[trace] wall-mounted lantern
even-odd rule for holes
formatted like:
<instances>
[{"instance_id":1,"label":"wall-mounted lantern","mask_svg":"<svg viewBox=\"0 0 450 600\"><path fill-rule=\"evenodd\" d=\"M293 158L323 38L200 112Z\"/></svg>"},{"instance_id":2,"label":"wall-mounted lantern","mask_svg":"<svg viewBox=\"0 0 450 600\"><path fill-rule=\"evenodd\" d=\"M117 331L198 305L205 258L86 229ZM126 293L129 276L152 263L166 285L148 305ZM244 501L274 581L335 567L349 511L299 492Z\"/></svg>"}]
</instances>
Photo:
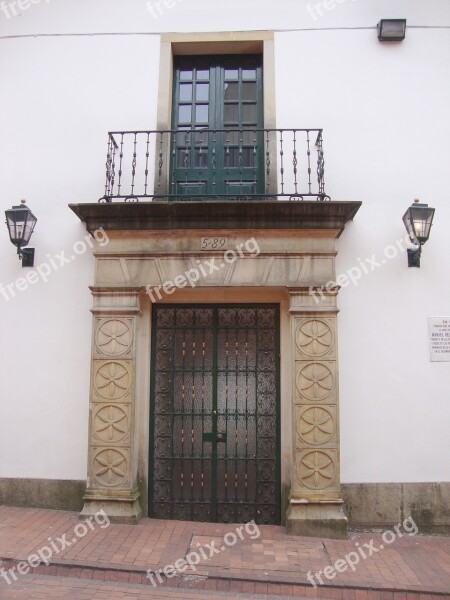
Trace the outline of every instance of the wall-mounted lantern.
<instances>
[{"instance_id":1,"label":"wall-mounted lantern","mask_svg":"<svg viewBox=\"0 0 450 600\"><path fill-rule=\"evenodd\" d=\"M430 207L426 204L420 203L419 199L415 199L413 204L407 210L403 216L403 222L412 242L418 247L415 249L408 249L408 267L420 267L421 248L429 238L431 228L435 211L435 209Z\"/></svg>"},{"instance_id":2,"label":"wall-mounted lantern","mask_svg":"<svg viewBox=\"0 0 450 600\"><path fill-rule=\"evenodd\" d=\"M397 42L405 40L406 30L406 19L381 19L377 26L378 32L378 41Z\"/></svg>"},{"instance_id":3,"label":"wall-mounted lantern","mask_svg":"<svg viewBox=\"0 0 450 600\"><path fill-rule=\"evenodd\" d=\"M34 248L25 248L29 242L35 226L37 219L26 205L26 200L21 200L21 204L5 211L6 221L11 242L16 246L18 255L22 262L22 267L32 267L34 264Z\"/></svg>"}]
</instances>

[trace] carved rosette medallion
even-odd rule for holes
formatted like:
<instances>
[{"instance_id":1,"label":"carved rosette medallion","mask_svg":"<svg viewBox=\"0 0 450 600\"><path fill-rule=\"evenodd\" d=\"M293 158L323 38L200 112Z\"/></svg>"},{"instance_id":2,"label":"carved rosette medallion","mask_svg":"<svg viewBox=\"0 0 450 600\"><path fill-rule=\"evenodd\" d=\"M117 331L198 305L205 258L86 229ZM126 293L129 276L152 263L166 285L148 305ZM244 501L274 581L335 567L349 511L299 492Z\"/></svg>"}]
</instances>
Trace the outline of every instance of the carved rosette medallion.
<instances>
[{"instance_id":1,"label":"carved rosette medallion","mask_svg":"<svg viewBox=\"0 0 450 600\"><path fill-rule=\"evenodd\" d=\"M335 419L331 409L322 407L310 407L305 410L300 411L297 420L297 432L301 441L309 445L323 445L329 443L335 435Z\"/></svg>"},{"instance_id":2,"label":"carved rosette medallion","mask_svg":"<svg viewBox=\"0 0 450 600\"><path fill-rule=\"evenodd\" d=\"M297 478L300 485L310 490L323 490L333 486L336 476L336 467L332 454L325 451L316 450L298 455L297 460Z\"/></svg>"},{"instance_id":3,"label":"carved rosette medallion","mask_svg":"<svg viewBox=\"0 0 450 600\"><path fill-rule=\"evenodd\" d=\"M334 376L330 368L326 363L318 362L307 363L300 367L298 371L296 383L298 391L304 399L314 402L321 402L325 400L332 394L335 385Z\"/></svg>"},{"instance_id":4,"label":"carved rosette medallion","mask_svg":"<svg viewBox=\"0 0 450 600\"><path fill-rule=\"evenodd\" d=\"M101 442L110 444L114 444L123 441L129 433L130 423L128 414L129 410L129 406L107 405L97 405L94 410L93 421L93 435Z\"/></svg>"},{"instance_id":5,"label":"carved rosette medallion","mask_svg":"<svg viewBox=\"0 0 450 600\"><path fill-rule=\"evenodd\" d=\"M314 358L317 357L322 357L333 353L334 347L334 334L329 322L324 319L312 319L301 321L296 331L296 344L299 354Z\"/></svg>"},{"instance_id":6,"label":"carved rosette medallion","mask_svg":"<svg viewBox=\"0 0 450 600\"><path fill-rule=\"evenodd\" d=\"M97 327L94 335L96 352L100 355L111 357L121 357L129 354L132 347L133 342L132 319L109 318L110 319L99 319Z\"/></svg>"},{"instance_id":7,"label":"carved rosette medallion","mask_svg":"<svg viewBox=\"0 0 450 600\"><path fill-rule=\"evenodd\" d=\"M130 392L132 379L131 374L131 363L123 361L96 361L94 368L93 387L97 395L106 400L113 401L120 399Z\"/></svg>"},{"instance_id":8,"label":"carved rosette medallion","mask_svg":"<svg viewBox=\"0 0 450 600\"><path fill-rule=\"evenodd\" d=\"M93 460L92 469L93 475L97 483L104 487L116 487L125 485L127 481L128 475L129 459L127 451L122 449L101 449L95 453Z\"/></svg>"}]
</instances>

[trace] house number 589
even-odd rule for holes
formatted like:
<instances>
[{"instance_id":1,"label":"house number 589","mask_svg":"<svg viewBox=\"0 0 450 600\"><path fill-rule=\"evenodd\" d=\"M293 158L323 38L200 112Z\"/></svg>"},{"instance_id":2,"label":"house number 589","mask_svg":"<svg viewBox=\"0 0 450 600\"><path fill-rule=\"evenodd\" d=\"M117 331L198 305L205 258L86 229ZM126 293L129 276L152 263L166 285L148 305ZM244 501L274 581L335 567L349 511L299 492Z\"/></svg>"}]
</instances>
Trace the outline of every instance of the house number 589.
<instances>
[{"instance_id":1,"label":"house number 589","mask_svg":"<svg viewBox=\"0 0 450 600\"><path fill-rule=\"evenodd\" d=\"M227 238L219 237L205 237L201 239L201 250L220 250L225 247L227 242Z\"/></svg>"}]
</instances>

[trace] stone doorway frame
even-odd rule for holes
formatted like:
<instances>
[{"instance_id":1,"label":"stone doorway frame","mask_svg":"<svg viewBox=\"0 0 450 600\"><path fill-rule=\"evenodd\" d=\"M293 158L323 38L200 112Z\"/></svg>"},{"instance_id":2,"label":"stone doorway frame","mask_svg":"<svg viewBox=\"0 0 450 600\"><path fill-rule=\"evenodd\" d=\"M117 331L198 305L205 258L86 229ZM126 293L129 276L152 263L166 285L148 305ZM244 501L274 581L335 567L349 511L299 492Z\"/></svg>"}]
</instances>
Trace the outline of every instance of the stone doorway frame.
<instances>
[{"instance_id":1,"label":"stone doorway frame","mask_svg":"<svg viewBox=\"0 0 450 600\"><path fill-rule=\"evenodd\" d=\"M312 202L200 203L169 203L76 205L71 207L93 232L99 220L109 234L109 244L95 250L96 264L95 286L91 288L94 300L88 475L88 483L82 515L92 515L102 507L113 521L134 522L147 513L150 374L150 296L144 292L147 285L160 285L212 255L199 250L201 237L204 233L226 237L228 247L236 247L250 238L257 240L260 252L257 256L246 256L209 279L199 282L196 288L176 290L168 301L186 303L247 301L280 303L281 369L281 395L282 509L288 531L293 534L346 537L347 521L342 509L339 473L339 440L336 305L337 288L328 284L335 279L335 240L361 203ZM304 222L307 214L309 229L290 229L291 222ZM166 215L167 228L162 230L161 212ZM184 227L176 226L177 218Z\"/></svg>"}]
</instances>

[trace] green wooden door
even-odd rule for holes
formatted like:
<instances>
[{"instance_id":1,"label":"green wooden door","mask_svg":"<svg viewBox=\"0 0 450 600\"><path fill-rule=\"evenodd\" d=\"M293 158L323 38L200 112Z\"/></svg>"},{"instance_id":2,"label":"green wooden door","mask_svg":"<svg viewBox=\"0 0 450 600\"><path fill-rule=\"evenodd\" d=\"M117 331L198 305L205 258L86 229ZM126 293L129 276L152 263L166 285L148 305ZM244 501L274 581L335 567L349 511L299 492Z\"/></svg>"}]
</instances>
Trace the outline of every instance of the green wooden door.
<instances>
[{"instance_id":1,"label":"green wooden door","mask_svg":"<svg viewBox=\"0 0 450 600\"><path fill-rule=\"evenodd\" d=\"M261 56L256 55L242 56L192 57L179 57L175 62L172 126L171 155L171 176L170 193L172 197L191 198L256 196L264 193L263 132L258 130L263 129L263 88Z\"/></svg>"}]
</instances>

